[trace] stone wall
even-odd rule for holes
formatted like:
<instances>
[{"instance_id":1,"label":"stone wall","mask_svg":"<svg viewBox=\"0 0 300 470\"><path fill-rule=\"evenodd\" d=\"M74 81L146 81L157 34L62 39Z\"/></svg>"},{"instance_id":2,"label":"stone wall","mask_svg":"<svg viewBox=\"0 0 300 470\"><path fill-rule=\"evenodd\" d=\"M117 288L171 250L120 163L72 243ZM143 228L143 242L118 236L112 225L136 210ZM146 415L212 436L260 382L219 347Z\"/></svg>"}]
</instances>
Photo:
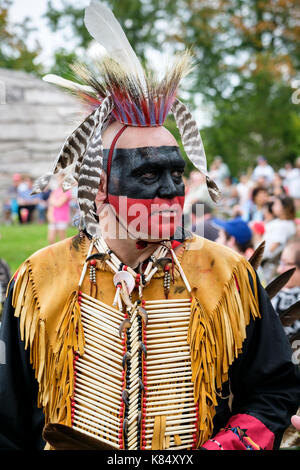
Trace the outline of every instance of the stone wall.
<instances>
[{"instance_id":1,"label":"stone wall","mask_svg":"<svg viewBox=\"0 0 300 470\"><path fill-rule=\"evenodd\" d=\"M31 75L23 72L4 69L0 69L0 209L2 213L2 205L6 189L10 185L12 174L17 173L25 173L35 178L50 170L55 159L66 138L83 118L83 111L78 101L67 93L53 85L47 84L42 80Z\"/></svg>"}]
</instances>

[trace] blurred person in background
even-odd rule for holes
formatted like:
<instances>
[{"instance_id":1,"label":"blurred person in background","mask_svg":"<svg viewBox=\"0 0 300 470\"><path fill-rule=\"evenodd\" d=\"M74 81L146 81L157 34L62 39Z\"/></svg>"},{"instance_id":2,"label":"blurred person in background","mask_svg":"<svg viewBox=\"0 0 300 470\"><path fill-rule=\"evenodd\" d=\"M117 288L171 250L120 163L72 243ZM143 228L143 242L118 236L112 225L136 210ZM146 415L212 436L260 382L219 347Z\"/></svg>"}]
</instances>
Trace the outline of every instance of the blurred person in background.
<instances>
[{"instance_id":1,"label":"blurred person in background","mask_svg":"<svg viewBox=\"0 0 300 470\"><path fill-rule=\"evenodd\" d=\"M273 211L273 203L275 203L271 200L269 200L265 205L263 208L263 218L264 224L266 224L272 221L275 217Z\"/></svg>"},{"instance_id":2,"label":"blurred person in background","mask_svg":"<svg viewBox=\"0 0 300 470\"><path fill-rule=\"evenodd\" d=\"M204 203L211 206L211 200L209 194L207 190L205 174L204 176L200 171L195 170L190 173L188 181L188 190L186 194L183 212L185 224L191 224L191 215L192 205L199 202Z\"/></svg>"},{"instance_id":3,"label":"blurred person in background","mask_svg":"<svg viewBox=\"0 0 300 470\"><path fill-rule=\"evenodd\" d=\"M264 222L256 221L249 223L249 226L252 232L252 237L253 247L256 248L263 240L264 235L265 231L265 226Z\"/></svg>"},{"instance_id":4,"label":"blurred person in background","mask_svg":"<svg viewBox=\"0 0 300 470\"><path fill-rule=\"evenodd\" d=\"M267 203L269 199L268 190L264 187L255 187L251 193L251 197L242 208L243 213L242 217L244 221L248 223L254 221L262 221L264 218L264 208Z\"/></svg>"},{"instance_id":5,"label":"blurred person in background","mask_svg":"<svg viewBox=\"0 0 300 470\"><path fill-rule=\"evenodd\" d=\"M211 164L209 173L211 178L215 181L219 188L222 189L223 187L225 178L230 177L230 171L228 165L226 164L221 156L216 156Z\"/></svg>"},{"instance_id":6,"label":"blurred person in background","mask_svg":"<svg viewBox=\"0 0 300 470\"><path fill-rule=\"evenodd\" d=\"M232 249L247 258L251 255L253 251L252 236L252 232L247 223L239 217L231 220L226 221L218 219L214 219L213 222L217 228L219 226L219 233L218 237L215 241Z\"/></svg>"},{"instance_id":7,"label":"blurred person in background","mask_svg":"<svg viewBox=\"0 0 300 470\"><path fill-rule=\"evenodd\" d=\"M288 241L282 252L277 270L277 274L281 274L295 267L295 270L293 274L285 285L271 301L275 311L281 318L287 310L300 301L300 237L295 236ZM292 417L291 422L292 426L287 429L283 436L281 447L286 448L292 447L299 448L300 442L300 434L295 432L295 428L300 431L300 407L295 415ZM289 341L296 357L299 357L299 345L300 323L300 319L295 316L295 320L291 325L283 327Z\"/></svg>"},{"instance_id":8,"label":"blurred person in background","mask_svg":"<svg viewBox=\"0 0 300 470\"><path fill-rule=\"evenodd\" d=\"M300 300L300 238L289 240L282 252L277 270L279 274L283 273L292 268L296 268L295 272L283 288L272 300L273 307L279 316L287 309ZM283 327L289 339L291 339L295 334L300 332L300 320L296 320L291 326Z\"/></svg>"},{"instance_id":9,"label":"blurred person in background","mask_svg":"<svg viewBox=\"0 0 300 470\"><path fill-rule=\"evenodd\" d=\"M266 242L265 257L272 257L281 252L288 240L296 234L295 214L296 215L294 202L291 197L282 195L283 196L276 196L273 201L272 210L275 218L266 225L265 240Z\"/></svg>"},{"instance_id":10,"label":"blurred person in background","mask_svg":"<svg viewBox=\"0 0 300 470\"><path fill-rule=\"evenodd\" d=\"M269 201L263 206L262 210L263 216L261 221L253 221L249 222L249 225L253 233L253 243L254 247L257 247L264 239L267 224L274 220L275 218L272 208L273 206L273 201Z\"/></svg>"},{"instance_id":11,"label":"blurred person in background","mask_svg":"<svg viewBox=\"0 0 300 470\"><path fill-rule=\"evenodd\" d=\"M279 196L285 194L287 194L287 187L285 186L284 179L279 173L275 173L274 176L274 178L272 182L272 194L275 196Z\"/></svg>"},{"instance_id":12,"label":"blurred person in background","mask_svg":"<svg viewBox=\"0 0 300 470\"><path fill-rule=\"evenodd\" d=\"M222 194L222 212L227 215L230 216L232 215L232 211L233 207L237 205L239 201L239 196L236 184L233 183L233 180L231 176L226 176L223 181Z\"/></svg>"},{"instance_id":13,"label":"blurred person in background","mask_svg":"<svg viewBox=\"0 0 300 470\"><path fill-rule=\"evenodd\" d=\"M300 211L300 156L296 159L295 163L294 168L288 172L285 178L285 180L288 191L289 196L293 198L295 203L296 211Z\"/></svg>"},{"instance_id":14,"label":"blurred person in background","mask_svg":"<svg viewBox=\"0 0 300 470\"><path fill-rule=\"evenodd\" d=\"M287 178L290 172L293 168L293 165L291 161L286 161L288 162L285 162L284 166L279 169L278 172L280 175L281 176L285 179Z\"/></svg>"},{"instance_id":15,"label":"blurred person in background","mask_svg":"<svg viewBox=\"0 0 300 470\"><path fill-rule=\"evenodd\" d=\"M213 222L212 208L207 204L203 204L200 200L198 203L193 204L191 212L192 232L209 240L214 241L218 238L219 233L218 229Z\"/></svg>"},{"instance_id":16,"label":"blurred person in background","mask_svg":"<svg viewBox=\"0 0 300 470\"><path fill-rule=\"evenodd\" d=\"M47 218L48 202L51 192L51 188L47 188L46 190L38 195L39 197L39 201L36 208L37 210L38 220L39 224L47 222Z\"/></svg>"},{"instance_id":17,"label":"blurred person in background","mask_svg":"<svg viewBox=\"0 0 300 470\"><path fill-rule=\"evenodd\" d=\"M254 169L252 175L252 179L257 182L263 177L266 182L266 184L270 183L273 181L274 175L274 171L272 167L268 164L267 159L263 156L259 156L257 159L257 165Z\"/></svg>"},{"instance_id":18,"label":"blurred person in background","mask_svg":"<svg viewBox=\"0 0 300 470\"><path fill-rule=\"evenodd\" d=\"M263 259L263 264L262 264L267 282L271 281L275 276L278 262L282 251L289 239L293 237L296 233L295 212L295 207L293 199L291 197L283 195L275 197L273 201L272 211L275 218L269 222L265 224L265 232L264 239L266 244Z\"/></svg>"},{"instance_id":19,"label":"blurred person in background","mask_svg":"<svg viewBox=\"0 0 300 470\"><path fill-rule=\"evenodd\" d=\"M284 164L284 166L279 169L278 172L282 178L286 181L286 179L288 179L290 172L293 170L293 166L292 162L288 161Z\"/></svg>"},{"instance_id":20,"label":"blurred person in background","mask_svg":"<svg viewBox=\"0 0 300 470\"><path fill-rule=\"evenodd\" d=\"M40 197L35 195L31 195L32 190L33 186L33 177L25 175L21 183L18 187L18 193L17 197L18 207L18 215L20 224L27 223L31 223L33 220L33 216L37 206L40 201Z\"/></svg>"},{"instance_id":21,"label":"blurred person in background","mask_svg":"<svg viewBox=\"0 0 300 470\"><path fill-rule=\"evenodd\" d=\"M261 235L264 230L263 224L260 222L255 222L253 228L239 217L234 218L234 219L226 221L214 219L214 223L219 229L219 235L215 241L232 249L248 260L253 254L255 249L261 241ZM260 265L257 269L257 274L260 281L263 286L266 286L266 280L263 268Z\"/></svg>"},{"instance_id":22,"label":"blurred person in background","mask_svg":"<svg viewBox=\"0 0 300 470\"><path fill-rule=\"evenodd\" d=\"M77 188L78 187L74 186L69 190L71 191L70 210L70 217L72 224L76 225L77 221L79 221L80 216L80 212L79 207L77 200L78 194Z\"/></svg>"},{"instance_id":23,"label":"blurred person in background","mask_svg":"<svg viewBox=\"0 0 300 470\"><path fill-rule=\"evenodd\" d=\"M19 186L22 181L22 175L16 172L12 177L12 183L6 191L5 196L3 208L4 212L4 222L9 224L10 223L15 223L18 219L18 204L17 200L18 196L18 190Z\"/></svg>"},{"instance_id":24,"label":"blurred person in background","mask_svg":"<svg viewBox=\"0 0 300 470\"><path fill-rule=\"evenodd\" d=\"M240 206L244 206L250 198L251 194L251 190L253 189L254 184L253 182L246 173L242 173L236 186L236 187L238 194L239 200L239 204Z\"/></svg>"},{"instance_id":25,"label":"blurred person in background","mask_svg":"<svg viewBox=\"0 0 300 470\"><path fill-rule=\"evenodd\" d=\"M66 231L68 226L70 222L70 204L72 197L72 190L63 191L62 186L64 175L60 174L57 175L56 186L51 193L49 199L47 216L48 220L48 240L49 244L55 243L57 239L62 240L66 238Z\"/></svg>"}]
</instances>

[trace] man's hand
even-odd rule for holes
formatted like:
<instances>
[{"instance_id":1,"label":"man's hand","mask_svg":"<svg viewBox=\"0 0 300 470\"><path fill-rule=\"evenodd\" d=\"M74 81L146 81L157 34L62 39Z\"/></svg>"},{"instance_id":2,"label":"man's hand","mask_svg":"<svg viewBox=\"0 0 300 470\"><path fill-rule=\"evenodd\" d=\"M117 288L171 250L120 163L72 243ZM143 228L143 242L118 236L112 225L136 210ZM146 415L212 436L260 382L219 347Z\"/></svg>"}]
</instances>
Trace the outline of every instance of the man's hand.
<instances>
[{"instance_id":1,"label":"man's hand","mask_svg":"<svg viewBox=\"0 0 300 470\"><path fill-rule=\"evenodd\" d=\"M291 421L292 425L296 428L296 430L300 431L300 416L294 415L293 417L292 415Z\"/></svg>"}]
</instances>

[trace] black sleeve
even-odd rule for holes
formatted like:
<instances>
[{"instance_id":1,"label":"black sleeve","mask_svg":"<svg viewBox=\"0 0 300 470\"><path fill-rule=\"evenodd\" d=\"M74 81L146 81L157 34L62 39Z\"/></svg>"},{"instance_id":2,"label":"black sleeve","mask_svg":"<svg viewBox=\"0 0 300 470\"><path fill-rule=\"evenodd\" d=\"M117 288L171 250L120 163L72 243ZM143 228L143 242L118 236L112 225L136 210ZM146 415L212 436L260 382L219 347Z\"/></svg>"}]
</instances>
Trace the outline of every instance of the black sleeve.
<instances>
[{"instance_id":1,"label":"black sleeve","mask_svg":"<svg viewBox=\"0 0 300 470\"><path fill-rule=\"evenodd\" d=\"M279 447L283 432L290 424L290 419L300 405L300 380L299 365L293 363L291 348L280 321L273 308L267 294L257 278L260 310L261 318L250 322L247 328L247 337L243 345L243 352L233 364L230 369L229 374L232 392L234 396L232 404L232 415L243 413L249 414L260 420L275 436L274 449Z\"/></svg>"},{"instance_id":2,"label":"black sleeve","mask_svg":"<svg viewBox=\"0 0 300 470\"><path fill-rule=\"evenodd\" d=\"M14 309L12 306L12 299L13 283L12 281L4 307L0 335L0 449L19 450L43 450L45 443L41 436L44 423L44 416L42 410L36 406L37 399L38 385L34 376L34 372L29 361L29 353L24 348L24 342L21 341L19 331L19 321L14 315Z\"/></svg>"}]
</instances>

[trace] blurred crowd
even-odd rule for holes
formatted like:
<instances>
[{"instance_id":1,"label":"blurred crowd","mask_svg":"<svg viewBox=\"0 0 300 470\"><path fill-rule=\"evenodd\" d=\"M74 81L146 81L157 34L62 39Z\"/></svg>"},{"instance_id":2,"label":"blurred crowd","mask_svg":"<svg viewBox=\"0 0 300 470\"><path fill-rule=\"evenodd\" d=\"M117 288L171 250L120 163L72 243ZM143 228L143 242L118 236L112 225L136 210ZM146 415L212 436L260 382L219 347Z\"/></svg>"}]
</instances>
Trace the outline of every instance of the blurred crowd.
<instances>
[{"instance_id":1,"label":"blurred crowd","mask_svg":"<svg viewBox=\"0 0 300 470\"><path fill-rule=\"evenodd\" d=\"M255 168L237 178L232 177L228 167L221 157L216 158L209 169L209 176L215 181L222 192L221 202L216 205L212 204L204 183L204 176L196 171L192 171L189 178L186 182L187 193L186 198L185 215L192 225L192 230L208 239L228 245L249 259L255 249L261 242L265 240L265 248L263 262L263 276L264 282L269 282L274 276L283 250L289 240L300 237L300 157L296 159L294 166L289 163L283 168L276 172L268 163L265 157L259 155Z\"/></svg>"},{"instance_id":2,"label":"blurred crowd","mask_svg":"<svg viewBox=\"0 0 300 470\"><path fill-rule=\"evenodd\" d=\"M12 177L11 185L7 189L4 201L2 215L2 219L5 224L29 224L34 223L43 224L47 224L48 236L48 243L52 244L67 237L67 229L78 214L77 195L76 190L63 191L62 186L63 176L59 175L52 178L48 186L43 193L32 195L34 180L30 175L16 173ZM6 290L11 275L9 266L4 259L0 259L0 323L1 321L1 314L5 298Z\"/></svg>"},{"instance_id":3,"label":"blurred crowd","mask_svg":"<svg viewBox=\"0 0 300 470\"><path fill-rule=\"evenodd\" d=\"M59 174L56 178L52 178L48 186L44 192L36 195L31 195L34 181L30 175L14 174L10 185L7 190L3 208L3 218L5 224L27 224L31 223L48 224L48 239L49 243L53 243L66 237L66 228L70 225L78 210L76 190L63 191L62 186L62 178Z\"/></svg>"},{"instance_id":4,"label":"blurred crowd","mask_svg":"<svg viewBox=\"0 0 300 470\"><path fill-rule=\"evenodd\" d=\"M259 156L254 168L242 174L237 178L233 178L228 167L221 157L216 157L209 169L209 175L217 184L222 192L222 198L217 205L212 203L205 184L205 177L197 171L192 171L186 182L185 226L191 227L192 231L211 240L227 246L238 252L249 260L256 249L264 241L265 247L258 273L260 280L265 287L279 275L289 271L293 274L279 293L272 300L275 310L279 315L300 300L300 156L295 160L294 164L288 163L278 171L274 171L264 156ZM286 332L290 339L300 333L300 320L296 320L294 324L285 328Z\"/></svg>"}]
</instances>

